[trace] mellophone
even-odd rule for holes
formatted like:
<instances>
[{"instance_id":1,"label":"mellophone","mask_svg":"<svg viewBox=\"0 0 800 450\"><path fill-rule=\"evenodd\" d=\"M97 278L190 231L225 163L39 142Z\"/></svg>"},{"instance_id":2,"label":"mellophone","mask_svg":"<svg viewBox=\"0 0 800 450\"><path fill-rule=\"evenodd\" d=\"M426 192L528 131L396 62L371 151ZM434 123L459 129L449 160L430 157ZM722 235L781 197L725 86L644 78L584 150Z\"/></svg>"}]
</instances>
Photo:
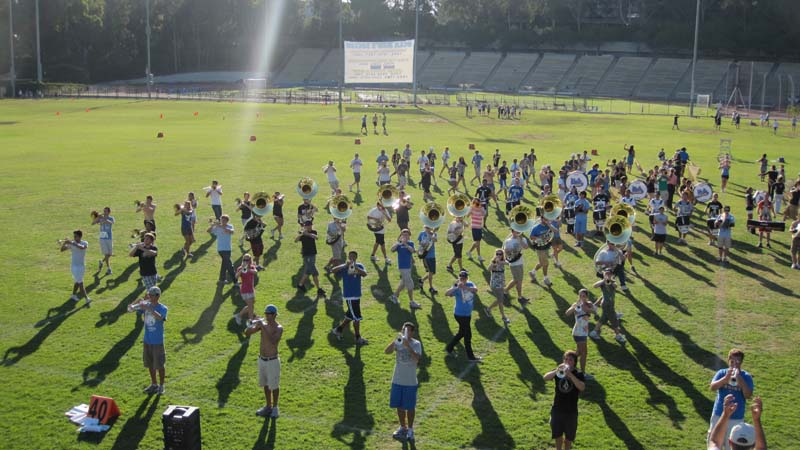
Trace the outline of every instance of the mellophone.
<instances>
[{"instance_id":1,"label":"mellophone","mask_svg":"<svg viewBox=\"0 0 800 450\"><path fill-rule=\"evenodd\" d=\"M784 232L786 229L786 224L781 221L764 221L752 219L748 219L747 226L771 231L775 231Z\"/></svg>"}]
</instances>

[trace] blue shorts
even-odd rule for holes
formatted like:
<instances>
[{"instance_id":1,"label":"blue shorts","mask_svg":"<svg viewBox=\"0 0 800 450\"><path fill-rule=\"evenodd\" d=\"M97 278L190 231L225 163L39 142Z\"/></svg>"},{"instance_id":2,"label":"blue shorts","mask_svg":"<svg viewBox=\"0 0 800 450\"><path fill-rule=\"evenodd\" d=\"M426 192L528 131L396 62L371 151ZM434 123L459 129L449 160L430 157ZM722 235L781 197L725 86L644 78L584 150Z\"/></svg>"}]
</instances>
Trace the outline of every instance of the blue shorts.
<instances>
[{"instance_id":1,"label":"blue shorts","mask_svg":"<svg viewBox=\"0 0 800 450\"><path fill-rule=\"evenodd\" d=\"M480 241L482 240L483 230L480 228L477 229L473 228L472 230L471 228L473 242L474 241Z\"/></svg>"},{"instance_id":2,"label":"blue shorts","mask_svg":"<svg viewBox=\"0 0 800 450\"><path fill-rule=\"evenodd\" d=\"M405 386L394 384L391 385L390 400L390 408L398 408L404 410L414 410L416 406L418 386Z\"/></svg>"},{"instance_id":3,"label":"blue shorts","mask_svg":"<svg viewBox=\"0 0 800 450\"><path fill-rule=\"evenodd\" d=\"M587 340L587 336L574 336L573 334L573 338L576 343L586 342Z\"/></svg>"},{"instance_id":4,"label":"blue shorts","mask_svg":"<svg viewBox=\"0 0 800 450\"><path fill-rule=\"evenodd\" d=\"M424 258L423 261L423 265L427 273L434 274L436 273L436 261L435 257L433 258Z\"/></svg>"},{"instance_id":5,"label":"blue shorts","mask_svg":"<svg viewBox=\"0 0 800 450\"><path fill-rule=\"evenodd\" d=\"M580 234L582 235L586 234L587 220L587 214L578 214L575 218L574 231L576 234Z\"/></svg>"}]
</instances>

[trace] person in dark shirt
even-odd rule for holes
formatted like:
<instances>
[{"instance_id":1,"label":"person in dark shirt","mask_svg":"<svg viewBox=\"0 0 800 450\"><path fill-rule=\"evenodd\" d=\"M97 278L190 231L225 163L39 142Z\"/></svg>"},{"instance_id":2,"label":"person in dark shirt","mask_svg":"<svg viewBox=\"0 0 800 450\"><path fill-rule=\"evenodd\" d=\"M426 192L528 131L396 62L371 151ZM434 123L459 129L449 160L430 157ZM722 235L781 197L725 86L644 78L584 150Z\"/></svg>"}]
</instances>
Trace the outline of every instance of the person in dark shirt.
<instances>
[{"instance_id":1,"label":"person in dark shirt","mask_svg":"<svg viewBox=\"0 0 800 450\"><path fill-rule=\"evenodd\" d=\"M145 288L148 289L155 286L158 280L158 276L156 262L156 257L158 253L158 248L154 245L155 235L151 233L146 233L144 237L144 241L136 244L131 250L129 254L132 257L138 257L139 271Z\"/></svg>"},{"instance_id":2,"label":"person in dark shirt","mask_svg":"<svg viewBox=\"0 0 800 450\"><path fill-rule=\"evenodd\" d=\"M315 265L317 252L316 245L317 235L317 231L312 229L312 222L308 221L304 223L304 228L294 240L301 243L301 252L303 264L303 273L301 278L298 283L297 288L305 293L306 289L305 284L310 275L317 290L317 297L325 297L325 291L320 287L318 277L319 273Z\"/></svg>"},{"instance_id":3,"label":"person in dark shirt","mask_svg":"<svg viewBox=\"0 0 800 450\"><path fill-rule=\"evenodd\" d=\"M555 391L553 403L551 410L550 422L552 437L555 441L557 450L565 449L569 450L576 436L578 421L578 400L581 392L585 389L584 374L575 369L578 354L574 351L570 350L564 353L562 363L555 369L544 375L544 381L549 381L555 379Z\"/></svg>"}]
</instances>

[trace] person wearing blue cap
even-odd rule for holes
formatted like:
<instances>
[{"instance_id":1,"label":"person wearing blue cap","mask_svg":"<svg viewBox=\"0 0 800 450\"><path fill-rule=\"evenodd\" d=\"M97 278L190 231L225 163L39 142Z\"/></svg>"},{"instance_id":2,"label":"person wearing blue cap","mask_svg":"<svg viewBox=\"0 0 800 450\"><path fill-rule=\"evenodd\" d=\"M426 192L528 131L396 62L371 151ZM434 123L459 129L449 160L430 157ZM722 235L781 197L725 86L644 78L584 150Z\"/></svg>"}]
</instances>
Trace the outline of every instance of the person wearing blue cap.
<instances>
[{"instance_id":1,"label":"person wearing blue cap","mask_svg":"<svg viewBox=\"0 0 800 450\"><path fill-rule=\"evenodd\" d=\"M454 283L452 287L446 291L445 296L455 297L454 317L459 327L458 331L447 345L446 350L449 357L455 355L454 348L457 343L463 338L467 359L472 362L481 362L481 358L475 356L472 349L471 340L472 336L471 327L471 318L474 302L474 296L478 289L469 279L467 270L462 270L459 274L458 282Z\"/></svg>"},{"instance_id":2,"label":"person wearing blue cap","mask_svg":"<svg viewBox=\"0 0 800 450\"><path fill-rule=\"evenodd\" d=\"M281 364L278 355L278 345L282 336L283 328L276 320L278 311L275 305L269 304L265 309L265 319L255 319L244 335L248 337L257 332L261 333L258 369L259 386L263 387L267 404L256 411L256 415L260 417L270 417L275 418L279 417L278 405Z\"/></svg>"}]
</instances>

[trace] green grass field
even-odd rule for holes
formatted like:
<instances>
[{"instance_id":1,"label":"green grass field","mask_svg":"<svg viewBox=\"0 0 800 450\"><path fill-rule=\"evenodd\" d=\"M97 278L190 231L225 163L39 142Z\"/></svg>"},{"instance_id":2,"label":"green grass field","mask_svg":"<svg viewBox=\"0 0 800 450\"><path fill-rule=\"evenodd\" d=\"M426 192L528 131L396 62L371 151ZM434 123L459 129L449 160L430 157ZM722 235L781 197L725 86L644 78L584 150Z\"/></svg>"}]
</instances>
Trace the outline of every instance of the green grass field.
<instances>
[{"instance_id":1,"label":"green grass field","mask_svg":"<svg viewBox=\"0 0 800 450\"><path fill-rule=\"evenodd\" d=\"M464 117L460 108L389 111L389 136L368 136L356 147L361 108L348 109L340 125L336 107L62 99L0 102L0 181L5 197L0 223L8 236L0 242L3 299L0 303L0 349L3 353L2 449L162 448L161 413L171 404L200 406L205 448L357 449L402 447L390 437L397 419L387 405L394 358L382 352L404 320L417 322L425 356L419 370L420 389L416 428L418 448L552 448L548 420L554 387L541 379L574 344L565 310L595 279L591 260L600 241L594 238L582 250L567 236L562 271L554 270L552 290L526 283L529 307L508 309L512 324L504 331L498 315L486 317L488 273L476 262L464 261L480 289L473 326L475 351L486 360L479 366L445 358L444 346L456 329L452 298L417 296L424 309L411 314L405 293L398 308L387 297L400 278L393 265L388 271L367 261L372 242L364 218L375 197L374 159L381 148L449 146L455 155L468 155L471 142L487 156L497 147L509 161L534 146L540 163L559 163L573 152L597 147L600 161L623 156L623 144L635 144L644 167L655 165L657 150L685 146L713 185L719 183L716 160L720 138L733 138L732 186L720 201L731 205L738 220L731 264L721 268L706 240L695 231L686 245L677 245L671 228L665 258L654 257L644 214L637 215L636 265L641 277L631 277L629 293L616 296L629 343L621 348L606 330L602 343L589 342L588 371L596 376L581 398L577 449L702 449L714 397L707 385L733 345L746 350L744 368L754 374L757 394L764 398L764 421L770 448L792 449L800 437L795 400L800 394L794 344L800 341L797 274L789 269L789 233L775 233L772 249L757 249L757 237L745 232L744 186L760 187L755 160L763 153L788 158L787 178L795 178L798 141L785 125L778 137L765 129L746 127L713 132L711 120L682 119L680 132L671 132L671 117L525 112L521 121ZM315 204L322 205L329 189L320 168L331 158L336 161L342 183L352 182L347 166L355 151L366 161L362 195L350 221L347 241L366 263L363 333L371 345L355 348L351 331L339 343L327 333L343 317L343 308L299 294L291 287L300 267L299 243L265 240L268 261L257 290L256 311L276 303L285 332L279 348L283 363L280 419L268 422L253 415L264 399L257 382L258 337L247 341L230 317L244 304L232 287L216 288L219 258L209 234L199 232L193 260L181 264L179 222L172 214L172 205L218 178L223 186L226 212L233 211L233 199L245 191L286 191L287 237L294 237L293 215L299 199L293 188L300 176L313 176L321 186ZM142 294L135 260L126 256L129 230L142 224L132 202L151 194L157 199L162 300L170 309L166 325L167 393L159 398L141 393L149 380L141 361L142 325L124 307ZM106 435L83 441L62 413L95 393L115 398L124 413ZM88 232L87 282L93 302L89 309L68 300L72 283L68 253L58 253L56 241L77 227ZM109 205L116 217L114 275L94 274L99 253L97 228L90 227L89 211ZM500 244L509 230L492 208L484 253ZM442 293L453 280L443 269L452 249L439 243L437 283ZM198 229L213 215L207 201L200 200ZM319 268L331 252L320 242ZM341 292L322 276L322 284L338 298ZM416 208L411 217L416 233L420 227ZM411 188L414 200L421 205L421 191ZM397 227L392 223L387 240L392 243ZM535 255L525 256L529 270ZM328 220L321 213L318 229ZM241 231L238 215L232 222Z\"/></svg>"}]
</instances>

